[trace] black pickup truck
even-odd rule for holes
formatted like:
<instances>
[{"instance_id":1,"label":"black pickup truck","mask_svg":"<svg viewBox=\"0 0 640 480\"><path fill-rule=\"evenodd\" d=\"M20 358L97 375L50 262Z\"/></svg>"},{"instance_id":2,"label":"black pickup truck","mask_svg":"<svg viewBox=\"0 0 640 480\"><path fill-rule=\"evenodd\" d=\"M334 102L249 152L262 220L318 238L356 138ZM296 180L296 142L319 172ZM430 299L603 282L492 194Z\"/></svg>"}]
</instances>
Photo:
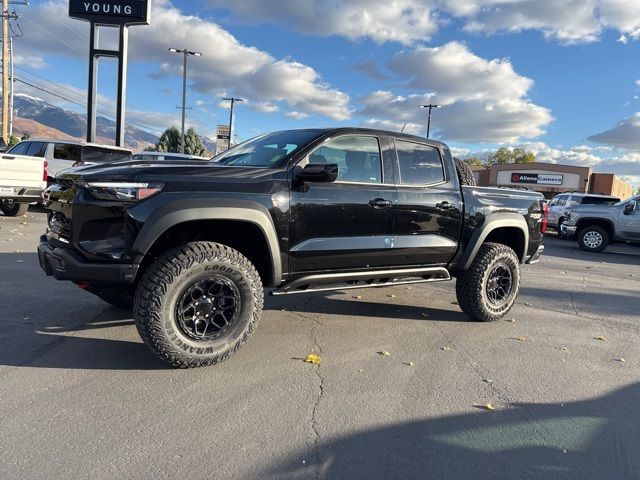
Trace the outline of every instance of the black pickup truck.
<instances>
[{"instance_id":1,"label":"black pickup truck","mask_svg":"<svg viewBox=\"0 0 640 480\"><path fill-rule=\"evenodd\" d=\"M39 257L44 272L60 280L67 280L117 306L132 306L137 327L147 347L172 366L184 368L216 364L238 350L253 332L262 314L265 286L274 295L385 286L457 279L457 296L460 307L474 320L495 321L511 309L520 288L520 263L536 263L545 248L541 245L547 222L546 203L540 193L476 187L473 176L463 163L453 159L447 145L409 135L368 129L344 128L283 131L264 135L237 146L209 162L181 161L146 164L136 161L86 167L60 175L44 195L49 213L47 232L40 240Z\"/></svg>"}]
</instances>

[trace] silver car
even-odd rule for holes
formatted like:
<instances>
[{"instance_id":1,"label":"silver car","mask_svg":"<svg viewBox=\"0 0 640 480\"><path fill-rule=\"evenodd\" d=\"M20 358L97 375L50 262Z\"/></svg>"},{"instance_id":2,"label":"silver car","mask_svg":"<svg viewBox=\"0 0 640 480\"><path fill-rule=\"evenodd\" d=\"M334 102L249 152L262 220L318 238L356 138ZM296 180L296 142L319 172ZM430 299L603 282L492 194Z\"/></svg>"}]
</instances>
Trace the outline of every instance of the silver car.
<instances>
[{"instance_id":1,"label":"silver car","mask_svg":"<svg viewBox=\"0 0 640 480\"><path fill-rule=\"evenodd\" d=\"M620 201L620 198L598 194L591 194L575 192L568 192L555 196L549 204L549 227L557 231L559 236L563 236L562 231L562 224L566 221L567 213L572 209L581 205L612 205Z\"/></svg>"}]
</instances>

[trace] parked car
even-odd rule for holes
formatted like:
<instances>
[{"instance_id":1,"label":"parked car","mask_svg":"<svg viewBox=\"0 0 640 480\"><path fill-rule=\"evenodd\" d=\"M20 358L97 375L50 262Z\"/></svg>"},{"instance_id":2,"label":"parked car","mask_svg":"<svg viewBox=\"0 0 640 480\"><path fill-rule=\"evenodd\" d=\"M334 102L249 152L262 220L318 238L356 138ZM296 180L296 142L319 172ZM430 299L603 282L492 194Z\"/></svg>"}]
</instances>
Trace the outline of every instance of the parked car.
<instances>
[{"instance_id":1,"label":"parked car","mask_svg":"<svg viewBox=\"0 0 640 480\"><path fill-rule=\"evenodd\" d=\"M42 194L47 185L47 161L43 158L27 156L17 156L9 154L0 154L0 211L7 216L22 216L27 212L29 204L42 201Z\"/></svg>"},{"instance_id":2,"label":"parked car","mask_svg":"<svg viewBox=\"0 0 640 480\"><path fill-rule=\"evenodd\" d=\"M612 196L597 194L574 192L568 192L555 196L549 204L549 227L557 231L559 236L563 236L562 231L562 225L566 220L567 212L571 209L580 205L613 205L622 199Z\"/></svg>"},{"instance_id":3,"label":"parked car","mask_svg":"<svg viewBox=\"0 0 640 480\"><path fill-rule=\"evenodd\" d=\"M640 242L640 195L629 200L620 202L610 207L592 206L584 206L574 209L568 214L566 222L563 223L562 228L565 235L577 235L579 245L584 251L596 252L604 250L609 244L617 241L632 242Z\"/></svg>"},{"instance_id":4,"label":"parked car","mask_svg":"<svg viewBox=\"0 0 640 480\"><path fill-rule=\"evenodd\" d=\"M284 131L264 135L234 147L207 164L198 161L146 166L135 162L87 167L60 175L46 193L49 225L39 244L39 261L47 275L72 282L112 304L134 306L134 317L142 339L155 354L174 367L187 368L214 364L227 358L247 342L261 316L265 286L277 295L443 281L457 278L456 293L460 308L476 321L496 321L508 313L517 297L521 279L520 264L537 262L543 252L542 240L547 224L547 205L540 193L476 187L471 170L461 162L454 162L448 147L442 143L400 133L353 128Z\"/></svg>"},{"instance_id":5,"label":"parked car","mask_svg":"<svg viewBox=\"0 0 640 480\"><path fill-rule=\"evenodd\" d=\"M7 152L12 155L39 157L46 159L48 163L49 183L59 173L70 168L86 164L101 163L130 160L132 154L130 150L112 146L69 140L35 139L30 139L18 143Z\"/></svg>"},{"instance_id":6,"label":"parked car","mask_svg":"<svg viewBox=\"0 0 640 480\"><path fill-rule=\"evenodd\" d=\"M211 159L208 157L202 157L184 154L163 152L147 151L140 153L133 156L134 161L135 160L154 161L152 162L158 161L162 162L166 161L183 160L195 160L208 161Z\"/></svg>"}]
</instances>

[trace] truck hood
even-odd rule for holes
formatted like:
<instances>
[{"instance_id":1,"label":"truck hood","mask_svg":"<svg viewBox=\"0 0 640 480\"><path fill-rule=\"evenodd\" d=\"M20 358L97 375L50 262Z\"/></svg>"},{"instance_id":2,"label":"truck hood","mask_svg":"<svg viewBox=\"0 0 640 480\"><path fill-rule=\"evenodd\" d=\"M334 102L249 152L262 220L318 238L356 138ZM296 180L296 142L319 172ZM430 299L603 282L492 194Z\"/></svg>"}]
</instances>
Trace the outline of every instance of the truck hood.
<instances>
[{"instance_id":1,"label":"truck hood","mask_svg":"<svg viewBox=\"0 0 640 480\"><path fill-rule=\"evenodd\" d=\"M142 160L129 161L72 168L64 171L57 175L57 179L67 181L169 181L193 179L214 181L221 180L239 182L245 181L252 182L259 180L264 181L281 170L272 168L241 167L220 165L214 162L206 162L195 160L179 160L168 162L160 162L152 163Z\"/></svg>"}]
</instances>

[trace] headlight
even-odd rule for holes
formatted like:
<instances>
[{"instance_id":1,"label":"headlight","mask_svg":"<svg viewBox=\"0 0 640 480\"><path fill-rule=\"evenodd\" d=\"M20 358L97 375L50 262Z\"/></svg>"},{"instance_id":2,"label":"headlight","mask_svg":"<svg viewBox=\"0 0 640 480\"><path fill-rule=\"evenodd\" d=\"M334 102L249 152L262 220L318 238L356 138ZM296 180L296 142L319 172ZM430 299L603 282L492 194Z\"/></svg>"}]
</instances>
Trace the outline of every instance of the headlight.
<instances>
[{"instance_id":1,"label":"headlight","mask_svg":"<svg viewBox=\"0 0 640 480\"><path fill-rule=\"evenodd\" d=\"M152 196L160 192L164 186L162 183L139 183L117 182L86 182L83 186L87 188L96 198L101 200L133 202L143 200Z\"/></svg>"}]
</instances>

